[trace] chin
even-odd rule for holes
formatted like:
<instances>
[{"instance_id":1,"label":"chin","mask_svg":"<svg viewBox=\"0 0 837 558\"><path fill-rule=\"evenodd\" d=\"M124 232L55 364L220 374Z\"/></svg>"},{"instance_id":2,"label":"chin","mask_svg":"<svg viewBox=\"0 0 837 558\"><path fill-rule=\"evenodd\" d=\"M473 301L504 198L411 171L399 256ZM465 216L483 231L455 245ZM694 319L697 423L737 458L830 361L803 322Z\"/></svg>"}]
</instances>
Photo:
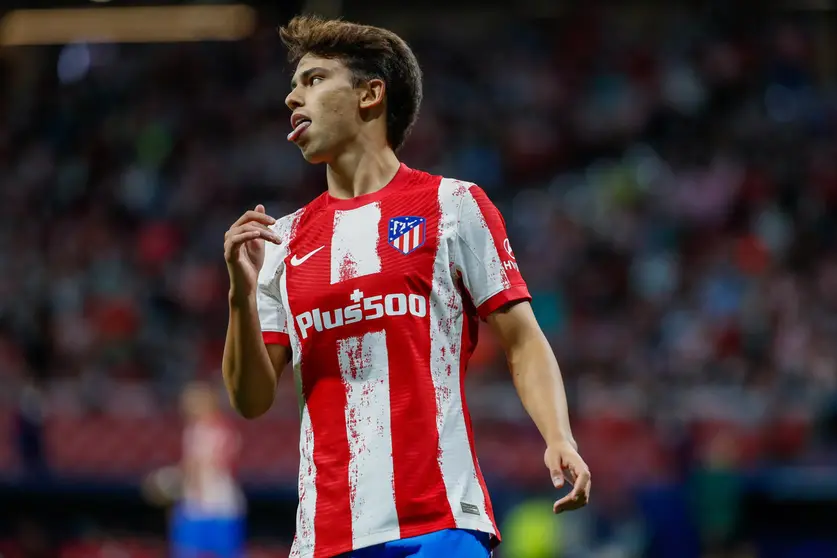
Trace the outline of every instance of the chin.
<instances>
[{"instance_id":1,"label":"chin","mask_svg":"<svg viewBox=\"0 0 837 558\"><path fill-rule=\"evenodd\" d=\"M314 154L310 154L303 152L303 157L305 161L311 164L321 164L327 162L327 158Z\"/></svg>"},{"instance_id":2,"label":"chin","mask_svg":"<svg viewBox=\"0 0 837 558\"><path fill-rule=\"evenodd\" d=\"M304 159L309 163L316 164L327 163L330 159L329 152L322 150L318 150L309 145L300 148Z\"/></svg>"}]
</instances>

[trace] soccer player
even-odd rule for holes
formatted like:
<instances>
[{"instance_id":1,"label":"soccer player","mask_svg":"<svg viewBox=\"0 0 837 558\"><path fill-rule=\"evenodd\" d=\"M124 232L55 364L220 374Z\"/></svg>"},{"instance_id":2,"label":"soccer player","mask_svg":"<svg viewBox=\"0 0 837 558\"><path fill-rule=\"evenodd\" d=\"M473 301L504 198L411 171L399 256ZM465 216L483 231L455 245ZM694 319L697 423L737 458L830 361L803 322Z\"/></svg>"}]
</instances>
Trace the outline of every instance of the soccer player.
<instances>
[{"instance_id":1,"label":"soccer player","mask_svg":"<svg viewBox=\"0 0 837 558\"><path fill-rule=\"evenodd\" d=\"M186 387L182 396L182 408L186 422L183 437L183 454L179 467L165 467L150 475L144 486L147 497L156 503L164 505L177 501L171 515L171 558L197 558L210 555L215 558L239 558L243 556L245 502L234 476L233 469L240 443L238 434L227 422L220 411L215 394L208 385L197 382Z\"/></svg>"},{"instance_id":2,"label":"soccer player","mask_svg":"<svg viewBox=\"0 0 837 558\"><path fill-rule=\"evenodd\" d=\"M385 29L302 15L279 30L296 69L286 103L292 111L289 140L297 144L307 162L326 164L327 191L293 214L274 220L261 204L243 214L225 234L225 256L230 277L229 322L222 369L232 405L246 418L258 417L272 406L277 380L290 360L299 394L301 415L299 503L292 557L358 556L487 557L499 539L489 497L475 454L471 425L464 398L463 383L468 361L476 344L479 319L487 320L504 347L516 389L546 442L545 462L555 487L563 486L565 475L575 486L553 505L556 513L586 505L590 490L590 472L578 453L570 427L565 393L557 361L533 314L528 291L515 260L500 213L477 185L409 169L395 156L416 120L422 95L421 72L414 54L402 39Z\"/></svg>"}]
</instances>

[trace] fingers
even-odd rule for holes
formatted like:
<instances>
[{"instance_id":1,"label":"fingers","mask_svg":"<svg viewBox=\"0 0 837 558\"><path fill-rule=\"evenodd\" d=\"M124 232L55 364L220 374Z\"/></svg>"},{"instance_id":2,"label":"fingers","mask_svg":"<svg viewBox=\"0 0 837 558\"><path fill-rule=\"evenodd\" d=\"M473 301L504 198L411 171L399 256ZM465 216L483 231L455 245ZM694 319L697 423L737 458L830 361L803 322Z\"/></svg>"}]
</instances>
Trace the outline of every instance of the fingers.
<instances>
[{"instance_id":1,"label":"fingers","mask_svg":"<svg viewBox=\"0 0 837 558\"><path fill-rule=\"evenodd\" d=\"M579 504L576 500L571 500L569 495L567 495L555 502L553 506L553 510L554 514L559 514L567 511L571 511L582 507L582 504Z\"/></svg>"},{"instance_id":2,"label":"fingers","mask_svg":"<svg viewBox=\"0 0 837 558\"><path fill-rule=\"evenodd\" d=\"M238 256L241 246L246 242L253 240L260 239L277 244L281 243L279 236L267 228L276 223L275 219L265 213L265 208L263 204L258 204L253 210L249 210L239 217L225 234L224 251L225 257L228 262L234 261Z\"/></svg>"},{"instance_id":3,"label":"fingers","mask_svg":"<svg viewBox=\"0 0 837 558\"><path fill-rule=\"evenodd\" d=\"M573 488L569 494L568 494L554 503L553 510L555 514L567 511L574 510L583 507L588 503L589 499L591 484L591 477L589 471L585 469L576 475L576 479Z\"/></svg>"},{"instance_id":4,"label":"fingers","mask_svg":"<svg viewBox=\"0 0 837 558\"><path fill-rule=\"evenodd\" d=\"M280 237L274 232L256 223L248 223L246 224L232 227L225 235L225 240L233 238L244 233L256 233L254 237L260 237L266 240L278 244L282 243Z\"/></svg>"},{"instance_id":5,"label":"fingers","mask_svg":"<svg viewBox=\"0 0 837 558\"><path fill-rule=\"evenodd\" d=\"M224 252L227 260L232 261L238 253L241 246L245 242L261 238L261 239L278 244L282 243L280 239L274 232L253 223L232 227L225 235Z\"/></svg>"},{"instance_id":6,"label":"fingers","mask_svg":"<svg viewBox=\"0 0 837 558\"><path fill-rule=\"evenodd\" d=\"M269 226L275 224L276 220L272 217L264 213L264 206L260 204L256 208L255 210L250 210L246 212L233 224L232 228L252 222L261 223L262 225Z\"/></svg>"},{"instance_id":7,"label":"fingers","mask_svg":"<svg viewBox=\"0 0 837 558\"><path fill-rule=\"evenodd\" d=\"M224 250L225 259L229 262L233 262L237 257L241 246L248 241L258 239L261 234L257 231L246 231L235 235L230 235L225 239Z\"/></svg>"}]
</instances>

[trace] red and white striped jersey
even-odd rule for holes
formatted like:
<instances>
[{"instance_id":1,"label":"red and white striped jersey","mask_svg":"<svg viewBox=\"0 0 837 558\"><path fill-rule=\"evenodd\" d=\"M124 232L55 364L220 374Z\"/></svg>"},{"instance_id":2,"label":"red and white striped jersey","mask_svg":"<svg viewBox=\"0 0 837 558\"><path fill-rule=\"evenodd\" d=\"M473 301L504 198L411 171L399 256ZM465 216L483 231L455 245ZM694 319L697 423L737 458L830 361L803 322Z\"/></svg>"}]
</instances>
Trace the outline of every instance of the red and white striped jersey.
<instances>
[{"instance_id":1,"label":"red and white striped jersey","mask_svg":"<svg viewBox=\"0 0 837 558\"><path fill-rule=\"evenodd\" d=\"M185 471L183 502L184 513L191 516L208 516L213 517L236 516L242 513L245 505L243 497L234 475L235 462L239 453L241 441L239 435L222 416L200 418L184 429L182 445L183 464Z\"/></svg>"},{"instance_id":2,"label":"red and white striped jersey","mask_svg":"<svg viewBox=\"0 0 837 558\"><path fill-rule=\"evenodd\" d=\"M293 366L301 400L299 504L292 557L329 557L356 549L449 528L473 529L499 537L486 487L476 458L469 415L465 404L463 384L467 363L477 341L478 319L510 302L531 299L509 244L503 218L480 187L465 182L434 176L402 166L390 183L377 192L343 201L324 194L271 227L282 239L281 245L267 244L265 262L259 278L258 307L265 343L282 343L292 348Z\"/></svg>"}]
</instances>

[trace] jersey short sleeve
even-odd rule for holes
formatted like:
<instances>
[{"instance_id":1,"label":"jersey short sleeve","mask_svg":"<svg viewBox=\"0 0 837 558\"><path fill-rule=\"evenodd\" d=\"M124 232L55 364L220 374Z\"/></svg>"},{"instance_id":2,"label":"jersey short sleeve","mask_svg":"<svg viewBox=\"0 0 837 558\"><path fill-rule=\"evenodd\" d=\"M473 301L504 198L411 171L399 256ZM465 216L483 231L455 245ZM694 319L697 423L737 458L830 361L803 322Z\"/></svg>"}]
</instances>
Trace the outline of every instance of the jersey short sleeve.
<instances>
[{"instance_id":1,"label":"jersey short sleeve","mask_svg":"<svg viewBox=\"0 0 837 558\"><path fill-rule=\"evenodd\" d=\"M284 240L280 245L265 243L265 260L258 277L257 306L264 342L268 344L279 344L290 347L290 340L287 325L287 312L283 304L280 285L285 269L284 259L287 255L287 249L289 237L287 222L288 218L284 218L271 228Z\"/></svg>"},{"instance_id":2,"label":"jersey short sleeve","mask_svg":"<svg viewBox=\"0 0 837 558\"><path fill-rule=\"evenodd\" d=\"M273 272L265 265L259 275L259 286L256 296L256 305L259 311L259 321L262 327L262 336L266 344L278 344L290 347L291 341L288 335L288 324L287 313L283 304L279 283L284 266L281 262L277 265L272 266ZM265 263L267 264L267 257Z\"/></svg>"},{"instance_id":3,"label":"jersey short sleeve","mask_svg":"<svg viewBox=\"0 0 837 558\"><path fill-rule=\"evenodd\" d=\"M521 274L509 241L504 220L500 212L481 188L475 185L470 185L463 197L459 210L457 233L455 241L454 260L458 271L478 313L483 318L504 305L514 302L532 300L527 286Z\"/></svg>"},{"instance_id":4,"label":"jersey short sleeve","mask_svg":"<svg viewBox=\"0 0 837 558\"><path fill-rule=\"evenodd\" d=\"M287 327L287 315L282 302L278 285L280 274L285 270L277 269L275 277L262 282L260 277L257 294L257 305L264 343L269 344L279 344L290 347L290 340Z\"/></svg>"}]
</instances>

